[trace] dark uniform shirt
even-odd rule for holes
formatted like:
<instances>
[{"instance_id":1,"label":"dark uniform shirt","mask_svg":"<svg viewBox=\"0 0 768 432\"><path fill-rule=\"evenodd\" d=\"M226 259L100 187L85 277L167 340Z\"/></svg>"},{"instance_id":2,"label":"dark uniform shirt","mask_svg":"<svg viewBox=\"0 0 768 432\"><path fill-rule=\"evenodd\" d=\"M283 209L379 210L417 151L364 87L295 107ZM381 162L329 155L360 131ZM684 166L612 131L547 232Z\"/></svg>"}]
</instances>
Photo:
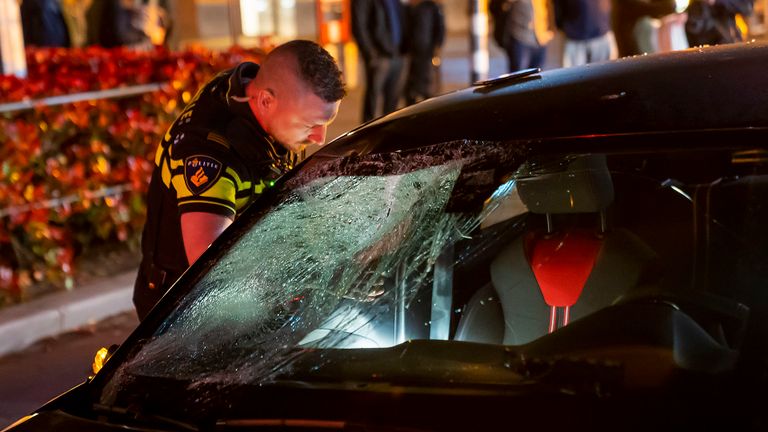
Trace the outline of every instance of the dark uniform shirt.
<instances>
[{"instance_id":1,"label":"dark uniform shirt","mask_svg":"<svg viewBox=\"0 0 768 432\"><path fill-rule=\"evenodd\" d=\"M181 214L188 212L203 212L217 214L233 219L274 180L292 167L296 160L295 155L277 144L260 126L244 99L246 84L258 74L259 66L253 63L242 63L233 69L220 73L202 88L167 131L155 155L155 167L149 187L147 219L142 237L142 261L134 290L134 301L141 320L165 291L189 267L183 242L180 220Z\"/></svg>"}]
</instances>

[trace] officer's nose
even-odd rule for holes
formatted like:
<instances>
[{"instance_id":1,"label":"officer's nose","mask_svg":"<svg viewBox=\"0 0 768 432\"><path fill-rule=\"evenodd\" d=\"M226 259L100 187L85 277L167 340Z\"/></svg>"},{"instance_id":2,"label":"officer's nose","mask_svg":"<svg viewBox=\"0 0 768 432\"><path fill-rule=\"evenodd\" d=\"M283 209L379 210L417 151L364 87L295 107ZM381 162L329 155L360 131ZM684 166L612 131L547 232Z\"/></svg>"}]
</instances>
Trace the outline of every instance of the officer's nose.
<instances>
[{"instance_id":1,"label":"officer's nose","mask_svg":"<svg viewBox=\"0 0 768 432\"><path fill-rule=\"evenodd\" d=\"M309 141L314 144L320 145L324 144L326 136L327 129L327 125L319 125L312 128L308 137Z\"/></svg>"}]
</instances>

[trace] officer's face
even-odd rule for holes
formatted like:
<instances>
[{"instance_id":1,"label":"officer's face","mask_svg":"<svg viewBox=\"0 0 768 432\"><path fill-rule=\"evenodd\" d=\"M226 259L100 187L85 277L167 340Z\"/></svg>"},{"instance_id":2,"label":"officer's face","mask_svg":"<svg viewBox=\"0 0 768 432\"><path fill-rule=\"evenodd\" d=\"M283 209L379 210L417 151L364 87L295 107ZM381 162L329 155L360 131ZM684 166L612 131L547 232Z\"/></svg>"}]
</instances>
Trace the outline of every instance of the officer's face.
<instances>
[{"instance_id":1,"label":"officer's face","mask_svg":"<svg viewBox=\"0 0 768 432\"><path fill-rule=\"evenodd\" d=\"M271 113L267 132L286 148L297 153L301 151L308 145L321 145L325 143L327 127L336 117L340 102L326 102L309 90L293 95L275 95L276 103Z\"/></svg>"}]
</instances>

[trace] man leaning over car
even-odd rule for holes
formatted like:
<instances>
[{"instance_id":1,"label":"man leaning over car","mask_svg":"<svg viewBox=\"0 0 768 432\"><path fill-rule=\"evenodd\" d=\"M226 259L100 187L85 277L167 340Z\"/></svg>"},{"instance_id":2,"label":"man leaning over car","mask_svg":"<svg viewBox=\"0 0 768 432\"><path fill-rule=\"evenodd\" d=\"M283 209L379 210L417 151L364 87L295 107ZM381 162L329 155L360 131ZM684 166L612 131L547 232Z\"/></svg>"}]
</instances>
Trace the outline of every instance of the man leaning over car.
<instances>
[{"instance_id":1,"label":"man leaning over car","mask_svg":"<svg viewBox=\"0 0 768 432\"><path fill-rule=\"evenodd\" d=\"M330 54L314 42L295 40L277 47L266 56L261 65L245 62L216 76L202 88L174 122L162 140L155 156L155 168L149 185L147 219L142 236L142 259L134 288L133 301L141 321L170 286L265 188L294 165L297 154L310 144L324 144L327 126L334 120L345 91L340 70Z\"/></svg>"}]
</instances>

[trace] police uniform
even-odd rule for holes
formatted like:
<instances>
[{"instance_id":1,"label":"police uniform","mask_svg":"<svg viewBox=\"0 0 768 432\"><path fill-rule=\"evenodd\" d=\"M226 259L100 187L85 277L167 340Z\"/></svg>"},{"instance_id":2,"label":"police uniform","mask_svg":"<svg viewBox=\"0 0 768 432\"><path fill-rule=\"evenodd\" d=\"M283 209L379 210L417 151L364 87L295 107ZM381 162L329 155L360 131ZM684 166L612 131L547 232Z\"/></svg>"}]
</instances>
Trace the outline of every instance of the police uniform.
<instances>
[{"instance_id":1,"label":"police uniform","mask_svg":"<svg viewBox=\"0 0 768 432\"><path fill-rule=\"evenodd\" d=\"M233 220L247 205L276 179L294 165L296 156L279 145L263 130L245 101L245 85L258 74L258 64L246 62L219 74L201 89L168 130L158 148L155 157L155 168L150 182L147 199L147 219L142 236L142 260L134 289L133 301L142 320L168 288L189 266L183 242L180 220L181 214L188 212L203 212L223 215Z\"/></svg>"}]
</instances>

